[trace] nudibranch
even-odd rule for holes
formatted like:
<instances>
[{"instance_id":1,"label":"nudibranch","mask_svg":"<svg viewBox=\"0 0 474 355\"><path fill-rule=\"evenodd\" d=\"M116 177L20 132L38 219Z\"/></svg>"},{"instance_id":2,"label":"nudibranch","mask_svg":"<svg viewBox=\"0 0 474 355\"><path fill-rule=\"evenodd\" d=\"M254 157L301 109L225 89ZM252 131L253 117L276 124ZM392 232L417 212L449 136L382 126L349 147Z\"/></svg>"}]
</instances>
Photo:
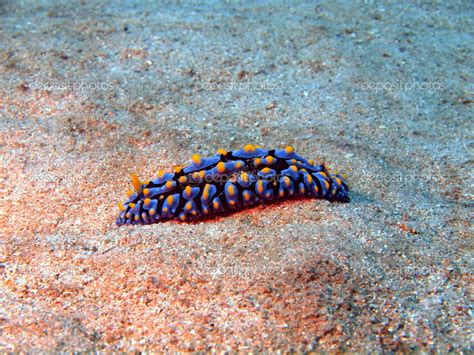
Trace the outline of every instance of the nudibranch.
<instances>
[{"instance_id":1,"label":"nudibranch","mask_svg":"<svg viewBox=\"0 0 474 355\"><path fill-rule=\"evenodd\" d=\"M283 149L268 150L250 144L241 149L229 152L219 149L215 155L209 158L203 158L199 155L193 155L191 164L185 167L176 167L173 172L159 171L155 179L148 181L141 181L136 174L132 174L131 179L133 190L129 190L127 194L128 198L125 203L119 203L120 214L116 221L117 225L132 224L149 224L174 219L190 222L202 217L238 210L269 201L297 197L311 197L341 202L349 202L348 187L344 176L337 173L330 173L324 164L316 165L313 160L307 160L295 153L291 145Z\"/></svg>"}]
</instances>

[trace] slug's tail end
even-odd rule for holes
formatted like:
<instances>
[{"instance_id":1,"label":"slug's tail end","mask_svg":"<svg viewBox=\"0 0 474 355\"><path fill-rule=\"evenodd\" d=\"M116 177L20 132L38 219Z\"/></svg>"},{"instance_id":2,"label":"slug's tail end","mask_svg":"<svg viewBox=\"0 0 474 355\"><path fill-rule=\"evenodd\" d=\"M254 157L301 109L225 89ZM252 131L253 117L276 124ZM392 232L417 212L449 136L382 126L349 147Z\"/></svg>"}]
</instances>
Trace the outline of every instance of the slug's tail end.
<instances>
[{"instance_id":1,"label":"slug's tail end","mask_svg":"<svg viewBox=\"0 0 474 355\"><path fill-rule=\"evenodd\" d=\"M343 202L345 203L350 202L349 191L348 185L346 181L346 176L338 173L330 174L332 183L329 199L331 201Z\"/></svg>"}]
</instances>

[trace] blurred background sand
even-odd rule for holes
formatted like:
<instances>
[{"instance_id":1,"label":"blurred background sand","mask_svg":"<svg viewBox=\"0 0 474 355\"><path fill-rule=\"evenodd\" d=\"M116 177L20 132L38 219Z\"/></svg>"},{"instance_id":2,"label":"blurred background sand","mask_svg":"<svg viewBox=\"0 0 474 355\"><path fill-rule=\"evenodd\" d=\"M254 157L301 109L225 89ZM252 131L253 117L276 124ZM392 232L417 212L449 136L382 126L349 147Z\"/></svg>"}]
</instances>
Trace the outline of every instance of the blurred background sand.
<instances>
[{"instance_id":1,"label":"blurred background sand","mask_svg":"<svg viewBox=\"0 0 474 355\"><path fill-rule=\"evenodd\" d=\"M472 112L473 2L407 1L367 1L322 3L306 1L243 2L123 1L114 3L51 1L0 1L0 69L0 275L0 350L259 350L263 349L404 351L411 350L463 351L472 347L472 228ZM202 223L190 224L168 223L136 227L116 227L117 201L123 200L131 170L146 179L176 164L186 164L193 153L213 154L217 148L238 149L249 142L274 149L291 143L302 156L315 159L349 175L352 202L344 205L315 200L297 201L256 208Z\"/></svg>"}]
</instances>

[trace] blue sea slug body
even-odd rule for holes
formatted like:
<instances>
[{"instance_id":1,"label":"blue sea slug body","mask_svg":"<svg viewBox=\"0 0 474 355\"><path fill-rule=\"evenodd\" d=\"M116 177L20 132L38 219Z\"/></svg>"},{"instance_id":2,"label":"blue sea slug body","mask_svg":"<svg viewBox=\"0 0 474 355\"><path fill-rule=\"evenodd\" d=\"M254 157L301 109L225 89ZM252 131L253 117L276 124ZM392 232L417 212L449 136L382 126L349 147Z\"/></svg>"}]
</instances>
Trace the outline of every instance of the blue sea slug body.
<instances>
[{"instance_id":1,"label":"blue sea slug body","mask_svg":"<svg viewBox=\"0 0 474 355\"><path fill-rule=\"evenodd\" d=\"M174 219L182 221L193 221L199 218L242 209L265 202L296 197L311 197L341 202L349 202L348 187L344 177L337 173L330 173L324 165L315 165L314 161L305 159L294 152L293 148L289 146L283 149L268 150L248 144L242 149L229 152L219 149L215 156L209 158L193 155L190 166L174 168L174 172L159 172L154 180L142 181L133 173L132 178L133 189L128 191L126 203L119 203L120 212L116 221L117 225L136 224L149 224Z\"/></svg>"}]
</instances>

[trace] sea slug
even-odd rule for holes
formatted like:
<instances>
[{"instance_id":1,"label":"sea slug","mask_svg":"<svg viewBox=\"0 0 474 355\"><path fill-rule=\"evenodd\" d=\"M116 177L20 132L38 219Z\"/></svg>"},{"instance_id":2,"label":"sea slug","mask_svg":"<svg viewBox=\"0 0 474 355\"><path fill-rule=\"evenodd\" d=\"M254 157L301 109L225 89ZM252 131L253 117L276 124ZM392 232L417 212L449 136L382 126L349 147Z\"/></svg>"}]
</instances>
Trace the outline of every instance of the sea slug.
<instances>
[{"instance_id":1,"label":"sea slug","mask_svg":"<svg viewBox=\"0 0 474 355\"><path fill-rule=\"evenodd\" d=\"M136 174L132 174L132 185L134 189L127 192L128 200L124 203L119 203L120 214L116 221L117 225L132 224L148 224L173 219L184 221L193 221L199 218L237 210L268 201L296 197L311 197L349 203L348 187L344 177L337 173L330 173L324 165L315 165L314 161L305 159L295 153L292 147L288 146L284 149L268 150L248 144L242 149L229 152L219 149L216 155L209 158L193 155L191 165L184 167L176 167L173 172L159 171L155 180L141 181Z\"/></svg>"}]
</instances>

